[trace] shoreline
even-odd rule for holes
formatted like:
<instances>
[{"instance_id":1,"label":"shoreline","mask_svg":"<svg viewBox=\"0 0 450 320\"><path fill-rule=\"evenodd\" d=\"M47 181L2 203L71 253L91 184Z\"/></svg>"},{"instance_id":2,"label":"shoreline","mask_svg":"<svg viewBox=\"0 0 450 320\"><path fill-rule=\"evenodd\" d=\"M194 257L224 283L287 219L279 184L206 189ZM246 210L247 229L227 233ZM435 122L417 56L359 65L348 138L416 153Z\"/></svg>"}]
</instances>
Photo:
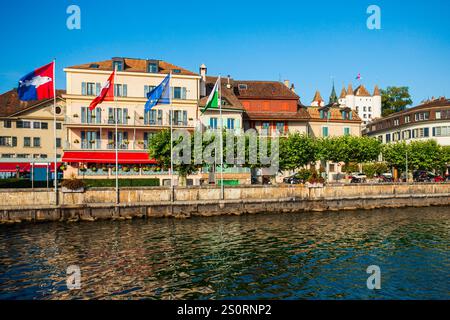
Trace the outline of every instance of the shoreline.
<instances>
[{"instance_id":1,"label":"shoreline","mask_svg":"<svg viewBox=\"0 0 450 320\"><path fill-rule=\"evenodd\" d=\"M249 214L318 212L329 211L369 210L387 208L450 206L450 184L411 184L393 185L361 185L327 186L323 188L310 188L303 186L264 186L226 187L226 200L221 200L216 196L220 189L213 187L176 189L175 193L178 200L173 203L164 198L170 194L170 188L144 188L137 189L129 188L121 190L121 199L123 203L117 205L111 201L103 201L115 193L107 188L88 190L84 193L74 194L60 194L63 204L57 206L27 201L8 206L0 206L0 224L13 224L25 222L35 223L44 222L70 222L108 220L121 220L161 218L187 219L192 217L237 216ZM51 198L51 191L45 190L7 190L0 190L0 196L4 193L9 193L9 197L16 195L28 197L28 201L45 194Z\"/></svg>"}]
</instances>

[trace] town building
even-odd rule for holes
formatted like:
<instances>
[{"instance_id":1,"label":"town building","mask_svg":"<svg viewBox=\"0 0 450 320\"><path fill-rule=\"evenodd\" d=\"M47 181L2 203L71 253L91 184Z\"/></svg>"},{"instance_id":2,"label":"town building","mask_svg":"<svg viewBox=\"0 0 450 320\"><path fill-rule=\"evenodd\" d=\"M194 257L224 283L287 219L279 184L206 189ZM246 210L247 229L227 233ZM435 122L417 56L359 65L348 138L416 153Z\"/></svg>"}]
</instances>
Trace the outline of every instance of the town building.
<instances>
[{"instance_id":1,"label":"town building","mask_svg":"<svg viewBox=\"0 0 450 320\"><path fill-rule=\"evenodd\" d=\"M57 153L58 161L61 161L62 153L63 126L65 110L65 102L62 97L64 91L57 90L56 120L56 141L54 134L54 98L40 101L20 101L16 89L0 94L0 178L8 178L20 176L27 176L32 174L33 169L37 171L33 173L35 179L49 179L51 182L50 172L54 170L55 146L55 141L57 145ZM36 173L43 170L37 170L41 167L47 172L46 177Z\"/></svg>"},{"instance_id":2,"label":"town building","mask_svg":"<svg viewBox=\"0 0 450 320\"><path fill-rule=\"evenodd\" d=\"M198 103L200 96L200 75L162 60L137 59L117 57L109 60L73 66L65 69L67 80L67 92L65 96L67 107L64 135L64 162L69 163L65 174L66 178L73 176L87 178L106 179L115 176L115 124L117 119L118 126L119 172L120 178L158 178L164 184L170 184L168 173L158 166L154 159L149 159L148 150L148 139L158 131L169 128L171 119L174 129L182 129L193 130L198 120ZM147 99L147 93L160 84L169 73L172 73L171 87L172 97L172 105L158 105L148 112L144 112ZM113 70L117 70L115 80L115 101L104 102L91 112L88 107L91 102L99 93L103 84Z\"/></svg>"},{"instance_id":3,"label":"town building","mask_svg":"<svg viewBox=\"0 0 450 320\"><path fill-rule=\"evenodd\" d=\"M315 138L322 138L340 136L346 135L361 136L361 119L356 111L345 104L340 103L337 98L334 86L333 86L328 103L322 98L319 91L316 92L313 101L311 102L311 106L305 107L308 114L308 135Z\"/></svg>"},{"instance_id":4,"label":"town building","mask_svg":"<svg viewBox=\"0 0 450 320\"><path fill-rule=\"evenodd\" d=\"M382 103L380 91L378 87L379 86L375 86L373 94L372 94L366 89L364 85L359 85L354 91L351 83L347 90L343 88L339 97L338 102L341 105L347 106L349 108L356 111L363 122L364 126L376 119L381 118L382 114Z\"/></svg>"},{"instance_id":5,"label":"town building","mask_svg":"<svg viewBox=\"0 0 450 320\"><path fill-rule=\"evenodd\" d=\"M384 143L389 143L403 141L408 142L418 140L434 139L441 145L446 146L450 146L450 99L441 96L441 98L425 101L419 105L374 121L368 125L364 132L368 136L377 138Z\"/></svg>"}]
</instances>

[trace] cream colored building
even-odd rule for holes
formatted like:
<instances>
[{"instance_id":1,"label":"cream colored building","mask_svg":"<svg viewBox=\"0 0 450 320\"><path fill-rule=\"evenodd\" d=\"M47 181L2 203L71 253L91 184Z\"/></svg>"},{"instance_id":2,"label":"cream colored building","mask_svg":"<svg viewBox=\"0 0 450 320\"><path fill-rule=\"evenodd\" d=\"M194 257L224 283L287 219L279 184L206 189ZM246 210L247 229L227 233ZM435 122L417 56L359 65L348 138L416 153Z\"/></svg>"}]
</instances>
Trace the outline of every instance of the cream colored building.
<instances>
[{"instance_id":1,"label":"cream colored building","mask_svg":"<svg viewBox=\"0 0 450 320\"><path fill-rule=\"evenodd\" d=\"M65 97L67 105L67 112L65 120L64 145L64 161L70 164L65 177L73 175L100 178L107 178L112 175L111 158L115 164L115 115L118 114L118 135L119 161L121 165L120 174L129 178L139 178L153 176L163 178L166 173L153 170L154 161L148 160L148 140L154 132L170 127L169 117L171 108L173 113L173 128L193 130L198 118L198 109L200 76L187 70L163 61L125 58L114 58L106 61L90 63L71 67L64 69L67 77L67 93ZM172 105L157 105L149 112L144 112L147 93L160 84L171 71L172 75L171 85L172 97ZM90 103L98 94L114 68L118 69L115 79L115 101L103 102L91 113L88 108ZM93 167L94 171L89 170Z\"/></svg>"},{"instance_id":2,"label":"cream colored building","mask_svg":"<svg viewBox=\"0 0 450 320\"><path fill-rule=\"evenodd\" d=\"M65 102L61 97L62 91L57 91L57 135L55 140L54 133L54 115L53 111L54 107L53 99L38 101L23 102L19 100L16 90L12 90L0 95L0 160L1 164L0 168L1 176L6 177L9 171L15 171L15 167L19 165L21 172L29 171L30 163L45 163L54 161L55 153L55 142L57 143L57 147L58 160L60 161L62 154L63 125L65 109Z\"/></svg>"}]
</instances>

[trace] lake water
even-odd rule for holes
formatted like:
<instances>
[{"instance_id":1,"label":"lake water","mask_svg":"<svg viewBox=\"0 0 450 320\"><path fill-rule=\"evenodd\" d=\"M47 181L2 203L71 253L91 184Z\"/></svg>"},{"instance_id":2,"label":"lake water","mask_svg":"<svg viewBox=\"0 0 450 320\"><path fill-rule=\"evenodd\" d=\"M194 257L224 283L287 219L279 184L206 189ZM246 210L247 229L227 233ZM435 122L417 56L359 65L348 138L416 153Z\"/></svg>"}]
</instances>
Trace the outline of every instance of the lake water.
<instances>
[{"instance_id":1,"label":"lake water","mask_svg":"<svg viewBox=\"0 0 450 320\"><path fill-rule=\"evenodd\" d=\"M310 213L277 215L269 214L235 217L199 218L187 220L140 220L117 222L35 224L0 226L0 299L450 299L450 207L433 207L344 212ZM71 265L78 265L81 271L81 290L69 291L66 284L66 268ZM381 289L373 291L367 288L367 268L372 264L381 268Z\"/></svg>"}]
</instances>

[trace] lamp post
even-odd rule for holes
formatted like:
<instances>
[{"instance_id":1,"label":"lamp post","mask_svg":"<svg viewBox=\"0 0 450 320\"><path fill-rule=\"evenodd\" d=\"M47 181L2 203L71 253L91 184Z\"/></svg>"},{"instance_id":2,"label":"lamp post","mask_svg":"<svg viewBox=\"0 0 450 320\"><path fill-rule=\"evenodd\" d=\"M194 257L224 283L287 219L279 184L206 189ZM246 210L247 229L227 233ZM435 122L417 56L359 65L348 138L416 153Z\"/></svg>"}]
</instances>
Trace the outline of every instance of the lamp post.
<instances>
[{"instance_id":1,"label":"lamp post","mask_svg":"<svg viewBox=\"0 0 450 320\"><path fill-rule=\"evenodd\" d=\"M408 170L409 172L408 167L408 151L406 148L406 181L408 184L409 180L409 175Z\"/></svg>"}]
</instances>

